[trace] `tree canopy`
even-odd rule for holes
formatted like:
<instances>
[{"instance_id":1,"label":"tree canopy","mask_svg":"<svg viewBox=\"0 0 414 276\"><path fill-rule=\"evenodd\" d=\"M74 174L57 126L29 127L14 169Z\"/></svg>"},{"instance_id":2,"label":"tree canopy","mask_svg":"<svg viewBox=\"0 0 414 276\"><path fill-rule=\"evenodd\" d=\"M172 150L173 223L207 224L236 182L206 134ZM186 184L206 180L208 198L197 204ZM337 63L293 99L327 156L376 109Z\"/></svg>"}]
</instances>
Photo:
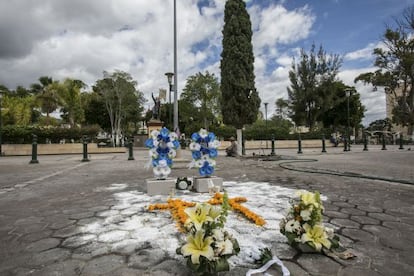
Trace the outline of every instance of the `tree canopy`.
<instances>
[{"instance_id":1,"label":"tree canopy","mask_svg":"<svg viewBox=\"0 0 414 276\"><path fill-rule=\"evenodd\" d=\"M395 99L396 104L392 118L394 122L403 126L408 126L408 135L412 135L414 126L414 88L413 84L414 80L414 39L413 35L414 29L414 5L405 9L401 17L396 19L392 27L390 24L386 28L382 38L383 47L374 49L373 54L376 58L374 63L379 69L374 72L369 72L361 74L355 79L355 82L361 81L365 83L370 83L376 87L381 86L385 87L386 93L391 93Z\"/></svg>"},{"instance_id":2,"label":"tree canopy","mask_svg":"<svg viewBox=\"0 0 414 276\"><path fill-rule=\"evenodd\" d=\"M293 60L292 68L289 72L289 77L291 84L287 89L288 93L290 107L292 112L290 116L297 125L306 124L312 130L320 119L321 114L332 108L334 95L333 90L337 75L343 59L338 54L332 54L328 55L321 45L316 53L315 45L312 45L310 52L308 53L303 49L301 49L300 59L297 63Z\"/></svg>"},{"instance_id":3,"label":"tree canopy","mask_svg":"<svg viewBox=\"0 0 414 276\"><path fill-rule=\"evenodd\" d=\"M257 91L255 87L254 60L252 41L252 29L249 15L246 9L246 3L242 0L227 0L225 6L224 17L223 38L222 43L223 49L221 55L221 109L224 123L240 129L246 124L250 124L256 121L259 107L260 107L260 99Z\"/></svg>"}]
</instances>

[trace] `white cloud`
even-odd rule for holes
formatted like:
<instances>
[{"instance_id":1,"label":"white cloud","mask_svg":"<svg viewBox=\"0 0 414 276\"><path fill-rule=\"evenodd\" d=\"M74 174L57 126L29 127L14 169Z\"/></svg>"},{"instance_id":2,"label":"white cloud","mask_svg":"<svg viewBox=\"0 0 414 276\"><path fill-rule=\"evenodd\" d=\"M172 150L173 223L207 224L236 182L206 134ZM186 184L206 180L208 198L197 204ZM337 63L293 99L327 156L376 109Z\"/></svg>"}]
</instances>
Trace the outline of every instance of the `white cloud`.
<instances>
[{"instance_id":1,"label":"white cloud","mask_svg":"<svg viewBox=\"0 0 414 276\"><path fill-rule=\"evenodd\" d=\"M373 57L372 53L375 48L379 48L383 46L383 44L381 43L370 43L370 44L365 47L365 48L357 50L353 52L348 52L350 53L345 54L344 59L347 60L357 60L372 59Z\"/></svg>"}]
</instances>

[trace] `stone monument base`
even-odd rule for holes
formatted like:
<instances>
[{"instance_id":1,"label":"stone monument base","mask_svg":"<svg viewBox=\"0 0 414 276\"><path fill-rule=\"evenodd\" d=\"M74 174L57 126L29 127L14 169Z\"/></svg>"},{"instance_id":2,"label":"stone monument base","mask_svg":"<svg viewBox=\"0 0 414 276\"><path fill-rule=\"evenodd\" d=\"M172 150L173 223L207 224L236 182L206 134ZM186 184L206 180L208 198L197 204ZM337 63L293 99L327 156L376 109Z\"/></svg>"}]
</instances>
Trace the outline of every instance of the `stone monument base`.
<instances>
[{"instance_id":1,"label":"stone monument base","mask_svg":"<svg viewBox=\"0 0 414 276\"><path fill-rule=\"evenodd\" d=\"M211 189L215 191L212 192L218 192L222 190L223 180L223 178L214 176L210 176L212 177L195 177L193 181L193 187L195 191L201 193L210 192Z\"/></svg>"},{"instance_id":2,"label":"stone monument base","mask_svg":"<svg viewBox=\"0 0 414 276\"><path fill-rule=\"evenodd\" d=\"M168 195L172 193L175 193L176 179L170 178L160 180L158 179L152 178L154 179L147 179L145 180L147 192L148 195Z\"/></svg>"}]
</instances>

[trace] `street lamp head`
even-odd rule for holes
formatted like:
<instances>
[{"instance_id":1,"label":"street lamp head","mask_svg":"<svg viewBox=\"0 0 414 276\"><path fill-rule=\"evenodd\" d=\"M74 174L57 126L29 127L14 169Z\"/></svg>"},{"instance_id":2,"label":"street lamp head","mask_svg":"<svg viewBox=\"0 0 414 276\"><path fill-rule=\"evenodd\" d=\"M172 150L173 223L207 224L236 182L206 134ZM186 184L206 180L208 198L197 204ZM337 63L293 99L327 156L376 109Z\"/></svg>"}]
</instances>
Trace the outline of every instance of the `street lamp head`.
<instances>
[{"instance_id":1,"label":"street lamp head","mask_svg":"<svg viewBox=\"0 0 414 276\"><path fill-rule=\"evenodd\" d=\"M268 104L268 103L266 101L264 104L266 108Z\"/></svg>"},{"instance_id":2,"label":"street lamp head","mask_svg":"<svg viewBox=\"0 0 414 276\"><path fill-rule=\"evenodd\" d=\"M352 92L352 90L350 89L345 89L346 96L349 97L350 97L350 96Z\"/></svg>"},{"instance_id":3,"label":"street lamp head","mask_svg":"<svg viewBox=\"0 0 414 276\"><path fill-rule=\"evenodd\" d=\"M175 74L171 72L167 72L166 74L165 72L165 76L167 76L168 82L171 86L172 83L172 78L174 75Z\"/></svg>"}]
</instances>

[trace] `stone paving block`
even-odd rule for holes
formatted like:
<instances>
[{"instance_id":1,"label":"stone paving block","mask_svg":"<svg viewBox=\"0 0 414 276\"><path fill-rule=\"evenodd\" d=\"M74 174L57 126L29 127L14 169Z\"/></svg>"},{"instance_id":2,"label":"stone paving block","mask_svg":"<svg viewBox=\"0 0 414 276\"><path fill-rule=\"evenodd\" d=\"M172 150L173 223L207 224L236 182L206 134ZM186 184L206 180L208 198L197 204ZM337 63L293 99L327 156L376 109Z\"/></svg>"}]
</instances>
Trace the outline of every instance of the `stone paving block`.
<instances>
[{"instance_id":1,"label":"stone paving block","mask_svg":"<svg viewBox=\"0 0 414 276\"><path fill-rule=\"evenodd\" d=\"M283 263L289 271L291 276L309 276L310 274L303 269L297 264L293 262L284 260L282 260Z\"/></svg>"},{"instance_id":2,"label":"stone paving block","mask_svg":"<svg viewBox=\"0 0 414 276\"><path fill-rule=\"evenodd\" d=\"M370 212L382 213L383 211L383 209L382 208L370 205L357 205L357 207L356 208L363 211Z\"/></svg>"},{"instance_id":3,"label":"stone paving block","mask_svg":"<svg viewBox=\"0 0 414 276\"><path fill-rule=\"evenodd\" d=\"M151 250L141 250L133 255L131 255L128 262L128 266L133 268L146 269L150 269L157 264L161 263L165 259L166 255L164 251L160 249L153 249Z\"/></svg>"},{"instance_id":4,"label":"stone paving block","mask_svg":"<svg viewBox=\"0 0 414 276\"><path fill-rule=\"evenodd\" d=\"M359 229L343 229L341 233L346 236L355 241L375 241L375 237L370 233Z\"/></svg>"},{"instance_id":5,"label":"stone paving block","mask_svg":"<svg viewBox=\"0 0 414 276\"><path fill-rule=\"evenodd\" d=\"M69 219L79 220L80 219L93 217L94 216L94 212L92 211L86 211L88 212L77 213L71 214L69 217Z\"/></svg>"},{"instance_id":6,"label":"stone paving block","mask_svg":"<svg viewBox=\"0 0 414 276\"><path fill-rule=\"evenodd\" d=\"M34 242L45 238L50 237L53 231L51 230L43 230L43 231L31 233L25 235L20 239L21 241L30 242Z\"/></svg>"},{"instance_id":7,"label":"stone paving block","mask_svg":"<svg viewBox=\"0 0 414 276\"><path fill-rule=\"evenodd\" d=\"M129 237L129 231L115 230L113 231L105 232L99 235L98 240L99 242L112 243L118 242L123 240Z\"/></svg>"},{"instance_id":8,"label":"stone paving block","mask_svg":"<svg viewBox=\"0 0 414 276\"><path fill-rule=\"evenodd\" d=\"M366 212L355 208L349 208L343 207L345 208L341 208L340 212L347 214L354 215L366 215Z\"/></svg>"},{"instance_id":9,"label":"stone paving block","mask_svg":"<svg viewBox=\"0 0 414 276\"><path fill-rule=\"evenodd\" d=\"M66 260L53 264L49 265L37 270L33 271L31 271L30 275L33 276L42 276L51 275L55 276L76 275L80 275L85 264L81 261L77 260Z\"/></svg>"},{"instance_id":10,"label":"stone paving block","mask_svg":"<svg viewBox=\"0 0 414 276\"><path fill-rule=\"evenodd\" d=\"M164 180L152 179L147 179L145 180L146 190L148 195L168 195L173 192L175 192L176 181L177 180L172 178L168 178Z\"/></svg>"},{"instance_id":11,"label":"stone paving block","mask_svg":"<svg viewBox=\"0 0 414 276\"><path fill-rule=\"evenodd\" d=\"M361 224L370 225L379 225L380 223L380 221L376 219L370 217L364 216L355 216L353 215L349 218L352 220L357 222Z\"/></svg>"},{"instance_id":12,"label":"stone paving block","mask_svg":"<svg viewBox=\"0 0 414 276\"><path fill-rule=\"evenodd\" d=\"M87 262L82 272L82 275L92 275L99 275L111 273L113 271L118 269L124 265L125 259L123 256L116 255L110 254L112 255L109 255L98 257Z\"/></svg>"},{"instance_id":13,"label":"stone paving block","mask_svg":"<svg viewBox=\"0 0 414 276\"><path fill-rule=\"evenodd\" d=\"M83 235L79 235L70 237L65 239L62 243L62 247L71 248L76 248L89 243L97 239L96 235L90 234L87 234Z\"/></svg>"},{"instance_id":14,"label":"stone paving block","mask_svg":"<svg viewBox=\"0 0 414 276\"><path fill-rule=\"evenodd\" d=\"M69 250L64 249L60 248L56 248L34 254L33 254L32 258L28 260L28 265L36 267L45 266L53 263L57 261L59 261L66 260L70 255L71 254Z\"/></svg>"},{"instance_id":15,"label":"stone paving block","mask_svg":"<svg viewBox=\"0 0 414 276\"><path fill-rule=\"evenodd\" d=\"M271 251L273 255L278 257L280 259L290 260L294 258L298 253L298 251L288 244L286 243L274 243L273 245L272 243Z\"/></svg>"},{"instance_id":16,"label":"stone paving block","mask_svg":"<svg viewBox=\"0 0 414 276\"><path fill-rule=\"evenodd\" d=\"M368 213L368 216L379 220L382 221L399 221L399 218L396 216L391 215L383 213Z\"/></svg>"},{"instance_id":17,"label":"stone paving block","mask_svg":"<svg viewBox=\"0 0 414 276\"><path fill-rule=\"evenodd\" d=\"M356 222L352 221L348 219L344 219L337 218L330 220L330 223L334 224L340 227L351 228L359 228L360 226L360 224Z\"/></svg>"},{"instance_id":18,"label":"stone paving block","mask_svg":"<svg viewBox=\"0 0 414 276\"><path fill-rule=\"evenodd\" d=\"M356 205L351 203L340 201L333 201L332 204L339 207L350 208L354 208L355 206Z\"/></svg>"},{"instance_id":19,"label":"stone paving block","mask_svg":"<svg viewBox=\"0 0 414 276\"><path fill-rule=\"evenodd\" d=\"M190 269L185 265L184 264L184 257L180 263L176 260L168 259L159 264L154 266L149 272L154 273L149 275L157 275L158 271L162 271L167 273L169 273L165 275L187 276L193 275Z\"/></svg>"},{"instance_id":20,"label":"stone paving block","mask_svg":"<svg viewBox=\"0 0 414 276\"><path fill-rule=\"evenodd\" d=\"M80 228L75 225L70 225L70 226L63 228L62 228L58 230L53 233L53 237L64 238L79 234L80 233L82 232Z\"/></svg>"},{"instance_id":21,"label":"stone paving block","mask_svg":"<svg viewBox=\"0 0 414 276\"><path fill-rule=\"evenodd\" d=\"M61 241L60 239L52 238L47 238L36 241L30 244L26 247L26 250L30 252L40 252L49 249L57 247L60 243Z\"/></svg>"},{"instance_id":22,"label":"stone paving block","mask_svg":"<svg viewBox=\"0 0 414 276\"><path fill-rule=\"evenodd\" d=\"M109 248L106 244L94 242L80 247L73 250L72 257L72 258L81 260L85 260L88 261L97 256L104 255L108 254L110 252Z\"/></svg>"},{"instance_id":23,"label":"stone paving block","mask_svg":"<svg viewBox=\"0 0 414 276\"><path fill-rule=\"evenodd\" d=\"M349 218L349 214L344 213L337 211L324 211L323 213L324 215L329 217L330 218Z\"/></svg>"},{"instance_id":24,"label":"stone paving block","mask_svg":"<svg viewBox=\"0 0 414 276\"><path fill-rule=\"evenodd\" d=\"M312 275L336 275L339 270L341 266L336 262L331 259L330 258L320 254L302 254L297 260L298 263L308 272Z\"/></svg>"},{"instance_id":25,"label":"stone paving block","mask_svg":"<svg viewBox=\"0 0 414 276\"><path fill-rule=\"evenodd\" d=\"M346 267L340 270L338 276L380 276L382 275L377 272L367 268L366 269L362 268L355 268L351 266L352 267Z\"/></svg>"}]
</instances>

